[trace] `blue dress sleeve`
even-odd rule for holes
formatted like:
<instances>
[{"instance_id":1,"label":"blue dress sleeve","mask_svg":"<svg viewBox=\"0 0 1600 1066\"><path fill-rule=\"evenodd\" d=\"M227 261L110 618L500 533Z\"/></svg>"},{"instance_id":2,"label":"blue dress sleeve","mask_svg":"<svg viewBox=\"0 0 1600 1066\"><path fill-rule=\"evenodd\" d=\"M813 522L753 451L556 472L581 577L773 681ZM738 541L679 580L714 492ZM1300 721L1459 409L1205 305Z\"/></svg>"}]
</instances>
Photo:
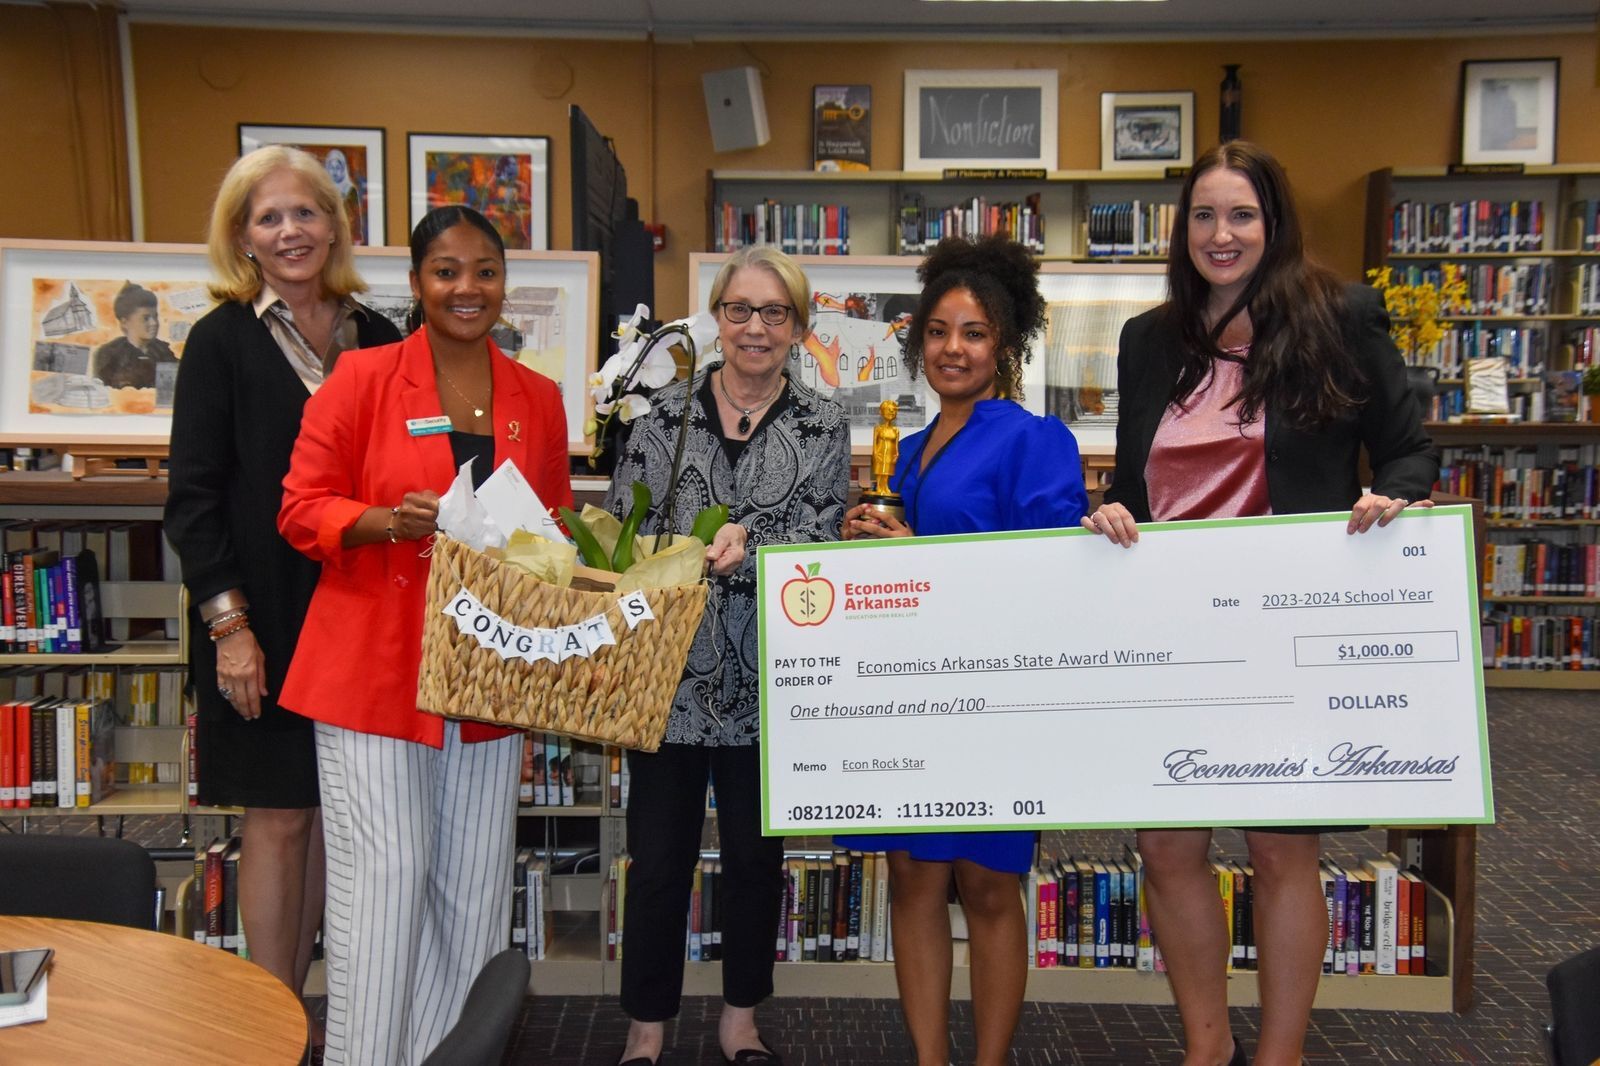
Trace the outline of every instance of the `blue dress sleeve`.
<instances>
[{"instance_id":1,"label":"blue dress sleeve","mask_svg":"<svg viewBox=\"0 0 1600 1066\"><path fill-rule=\"evenodd\" d=\"M1087 512L1088 500L1082 474L1082 465L1076 440L1069 429L1055 417L1029 419L1008 457L1012 490L1001 498L1010 500L1004 528L1012 530L1065 528L1075 527Z\"/></svg>"}]
</instances>

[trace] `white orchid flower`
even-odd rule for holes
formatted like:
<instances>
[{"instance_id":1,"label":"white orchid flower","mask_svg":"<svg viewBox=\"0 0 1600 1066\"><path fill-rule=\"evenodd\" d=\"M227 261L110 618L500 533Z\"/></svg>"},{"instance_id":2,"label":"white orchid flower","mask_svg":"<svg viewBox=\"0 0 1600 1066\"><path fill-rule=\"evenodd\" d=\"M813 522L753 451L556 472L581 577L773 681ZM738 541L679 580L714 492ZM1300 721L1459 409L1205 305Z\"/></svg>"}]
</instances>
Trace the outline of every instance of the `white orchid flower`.
<instances>
[{"instance_id":1,"label":"white orchid flower","mask_svg":"<svg viewBox=\"0 0 1600 1066\"><path fill-rule=\"evenodd\" d=\"M617 339L625 342L639 335L639 324L649 317L649 309L647 305L641 303L636 305L635 312L628 322L619 327L612 335Z\"/></svg>"},{"instance_id":2,"label":"white orchid flower","mask_svg":"<svg viewBox=\"0 0 1600 1066\"><path fill-rule=\"evenodd\" d=\"M640 395L631 393L622 397L617 403L619 416L625 424L649 412L651 408L649 401Z\"/></svg>"}]
</instances>

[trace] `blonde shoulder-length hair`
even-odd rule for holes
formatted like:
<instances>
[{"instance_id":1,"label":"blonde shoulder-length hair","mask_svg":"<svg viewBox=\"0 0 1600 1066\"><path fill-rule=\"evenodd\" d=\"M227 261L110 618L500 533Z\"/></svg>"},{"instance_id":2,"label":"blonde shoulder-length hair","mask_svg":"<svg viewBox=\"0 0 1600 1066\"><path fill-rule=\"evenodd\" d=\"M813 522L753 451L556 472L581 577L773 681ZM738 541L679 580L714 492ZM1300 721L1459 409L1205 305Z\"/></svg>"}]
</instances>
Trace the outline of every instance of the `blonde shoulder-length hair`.
<instances>
[{"instance_id":1,"label":"blonde shoulder-length hair","mask_svg":"<svg viewBox=\"0 0 1600 1066\"><path fill-rule=\"evenodd\" d=\"M208 287L213 298L222 301L251 302L260 292L264 283L258 264L246 257L239 241L249 209L251 197L259 183L277 170L288 170L300 176L311 192L316 203L333 221L334 239L321 277L325 295L337 299L368 289L355 268L348 216L341 197L320 161L306 152L282 145L269 145L257 149L236 160L223 179L214 202L208 233L208 255L216 278Z\"/></svg>"}]
</instances>

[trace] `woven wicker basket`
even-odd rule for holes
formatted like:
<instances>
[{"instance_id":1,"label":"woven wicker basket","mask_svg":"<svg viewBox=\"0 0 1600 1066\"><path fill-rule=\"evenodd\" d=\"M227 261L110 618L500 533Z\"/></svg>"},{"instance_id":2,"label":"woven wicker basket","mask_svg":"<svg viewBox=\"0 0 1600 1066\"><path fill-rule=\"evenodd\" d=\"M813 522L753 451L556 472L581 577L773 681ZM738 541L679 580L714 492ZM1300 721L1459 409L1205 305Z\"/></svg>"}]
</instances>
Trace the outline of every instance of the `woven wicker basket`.
<instances>
[{"instance_id":1,"label":"woven wicker basket","mask_svg":"<svg viewBox=\"0 0 1600 1066\"><path fill-rule=\"evenodd\" d=\"M430 571L417 700L420 709L447 717L550 732L647 751L659 748L686 659L705 607L707 592L705 584L645 590L654 618L629 630L617 605L618 593L563 589L535 579L519 568L492 559L442 534L435 539ZM573 656L561 663L504 658L463 632L442 610L464 586L489 609L515 625L532 628L571 625L605 613L617 643L599 648L591 657Z\"/></svg>"}]
</instances>

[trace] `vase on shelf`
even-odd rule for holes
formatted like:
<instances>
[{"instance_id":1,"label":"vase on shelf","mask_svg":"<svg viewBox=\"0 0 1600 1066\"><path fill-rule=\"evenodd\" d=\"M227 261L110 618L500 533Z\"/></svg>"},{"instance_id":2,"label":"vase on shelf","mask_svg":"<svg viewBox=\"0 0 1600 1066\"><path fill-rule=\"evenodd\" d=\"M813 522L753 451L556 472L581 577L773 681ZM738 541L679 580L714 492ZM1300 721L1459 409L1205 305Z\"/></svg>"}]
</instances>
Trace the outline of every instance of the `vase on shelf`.
<instances>
[{"instance_id":1,"label":"vase on shelf","mask_svg":"<svg viewBox=\"0 0 1600 1066\"><path fill-rule=\"evenodd\" d=\"M1220 108L1219 143L1225 143L1241 138L1242 87L1238 74L1241 64L1224 64L1225 76L1220 85Z\"/></svg>"}]
</instances>

